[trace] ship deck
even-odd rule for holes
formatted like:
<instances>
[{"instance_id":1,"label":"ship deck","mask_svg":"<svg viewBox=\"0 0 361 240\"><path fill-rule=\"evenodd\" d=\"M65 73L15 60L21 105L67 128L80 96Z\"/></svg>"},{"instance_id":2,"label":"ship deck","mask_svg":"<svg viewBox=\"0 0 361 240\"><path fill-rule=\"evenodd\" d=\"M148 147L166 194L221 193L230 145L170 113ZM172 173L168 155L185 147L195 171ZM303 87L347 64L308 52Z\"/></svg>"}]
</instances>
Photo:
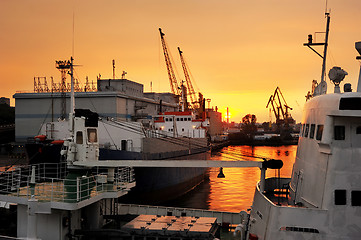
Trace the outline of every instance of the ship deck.
<instances>
[{"instance_id":1,"label":"ship deck","mask_svg":"<svg viewBox=\"0 0 361 240\"><path fill-rule=\"evenodd\" d=\"M289 194L289 185L290 179L288 178L269 178L267 179L266 179L264 196L275 205L279 206L296 207L300 207L298 206L293 204Z\"/></svg>"},{"instance_id":2,"label":"ship deck","mask_svg":"<svg viewBox=\"0 0 361 240\"><path fill-rule=\"evenodd\" d=\"M289 203L291 203L291 199L287 190L280 190L282 191L277 190L275 191L266 192L264 195L274 204L280 206L286 206L290 207L295 206Z\"/></svg>"},{"instance_id":3,"label":"ship deck","mask_svg":"<svg viewBox=\"0 0 361 240\"><path fill-rule=\"evenodd\" d=\"M114 177L114 182L108 183L105 169L96 168L91 173L79 172L69 172L64 163L57 164L47 163L42 164L37 164L24 167L16 167L0 174L0 198L16 200L19 202L25 202L20 199L35 199L40 202L51 202L74 203L78 203L84 200L98 196L105 193L128 193L129 183L134 182L134 174L132 168L117 168Z\"/></svg>"}]
</instances>

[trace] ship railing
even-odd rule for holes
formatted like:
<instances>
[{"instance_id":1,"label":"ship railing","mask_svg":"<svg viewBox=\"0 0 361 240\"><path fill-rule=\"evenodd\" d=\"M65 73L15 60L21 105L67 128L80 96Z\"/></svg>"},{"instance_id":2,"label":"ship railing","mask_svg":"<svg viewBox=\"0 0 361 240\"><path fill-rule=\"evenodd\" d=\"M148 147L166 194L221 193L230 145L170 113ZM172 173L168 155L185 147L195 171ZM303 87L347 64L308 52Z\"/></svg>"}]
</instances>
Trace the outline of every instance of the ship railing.
<instances>
[{"instance_id":1,"label":"ship railing","mask_svg":"<svg viewBox=\"0 0 361 240\"><path fill-rule=\"evenodd\" d=\"M205 138L205 130L203 129L191 129L193 130L188 130L185 132L180 132L176 133L176 137L173 131L155 130L147 130L145 131L146 135L146 137L151 138L161 138L172 137L170 138L177 137L196 138Z\"/></svg>"},{"instance_id":2,"label":"ship railing","mask_svg":"<svg viewBox=\"0 0 361 240\"><path fill-rule=\"evenodd\" d=\"M265 182L265 192L284 193L288 192L289 188L290 178L281 178L273 177L271 178L267 178Z\"/></svg>"},{"instance_id":3,"label":"ship railing","mask_svg":"<svg viewBox=\"0 0 361 240\"><path fill-rule=\"evenodd\" d=\"M291 179L289 178L282 178L275 177L271 178L267 178L265 181L264 190L264 196L270 201L274 204L279 205L288 206L289 204L289 184ZM257 187L260 192L260 187L259 183Z\"/></svg>"},{"instance_id":4,"label":"ship railing","mask_svg":"<svg viewBox=\"0 0 361 240\"><path fill-rule=\"evenodd\" d=\"M277 198L271 199L268 195L266 186L266 194L262 192L261 193L259 183L258 185L254 197L252 206L251 217L250 219L255 219L255 221L267 221L267 235L279 237L275 239L299 239L301 232L316 234L325 232L328 225L323 223L327 222L329 217L328 210L318 208L298 207L297 205L287 204L287 198L284 198L286 201L278 203ZM275 182L276 178L274 178L269 181L269 185L268 191L271 191L276 186ZM319 238L315 235L311 235L316 239ZM252 227L251 232L252 234ZM267 178L266 183L267 184Z\"/></svg>"},{"instance_id":5,"label":"ship railing","mask_svg":"<svg viewBox=\"0 0 361 240\"><path fill-rule=\"evenodd\" d=\"M77 203L104 193L112 192L129 191L129 184L134 182L134 173L132 168L127 167L115 168L114 177L109 181L106 169L98 168L93 169L90 174L86 175L69 172L65 164L38 164L25 167L17 167L11 170L0 173L0 195L30 199L34 198L41 202L54 202Z\"/></svg>"},{"instance_id":6,"label":"ship railing","mask_svg":"<svg viewBox=\"0 0 361 240\"><path fill-rule=\"evenodd\" d=\"M161 130L146 130L145 133L146 137L151 138L158 138L169 137L173 137L174 133L172 132L165 131Z\"/></svg>"}]
</instances>

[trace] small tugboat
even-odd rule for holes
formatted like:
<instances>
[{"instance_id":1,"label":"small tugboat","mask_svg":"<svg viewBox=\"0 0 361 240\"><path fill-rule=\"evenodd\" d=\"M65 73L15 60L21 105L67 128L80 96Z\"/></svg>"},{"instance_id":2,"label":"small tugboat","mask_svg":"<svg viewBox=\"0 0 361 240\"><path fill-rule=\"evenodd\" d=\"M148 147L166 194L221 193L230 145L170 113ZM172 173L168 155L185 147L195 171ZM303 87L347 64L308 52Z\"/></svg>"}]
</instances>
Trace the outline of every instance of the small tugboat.
<instances>
[{"instance_id":1,"label":"small tugboat","mask_svg":"<svg viewBox=\"0 0 361 240\"><path fill-rule=\"evenodd\" d=\"M346 83L342 94L339 85L347 73L339 67L335 67L330 70L328 76L335 86L334 94L326 94L326 81L324 80L325 64L330 16L326 13L327 22L326 33L326 40L323 44L317 43L312 43L312 36L309 36L309 41L305 46L324 45L324 50L321 82L315 85L313 93L309 95L310 99L305 104L301 130L296 157L291 178L269 178L257 185L249 218L239 228L243 235L243 239L253 240L308 239L360 239L361 233L361 183L360 178L361 166L360 162L361 150L361 70L357 90L357 92L352 92L350 85ZM356 42L356 50L361 56L361 42ZM361 59L360 55L357 59Z\"/></svg>"}]
</instances>

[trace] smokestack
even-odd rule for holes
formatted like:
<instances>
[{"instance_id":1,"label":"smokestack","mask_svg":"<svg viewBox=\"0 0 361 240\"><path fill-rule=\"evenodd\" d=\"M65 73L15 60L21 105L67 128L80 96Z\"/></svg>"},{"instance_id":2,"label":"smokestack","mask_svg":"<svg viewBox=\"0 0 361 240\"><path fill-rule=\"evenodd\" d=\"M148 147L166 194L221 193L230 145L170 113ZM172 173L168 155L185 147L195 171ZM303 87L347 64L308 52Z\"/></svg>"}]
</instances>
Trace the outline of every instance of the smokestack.
<instances>
[{"instance_id":1,"label":"smokestack","mask_svg":"<svg viewBox=\"0 0 361 240\"><path fill-rule=\"evenodd\" d=\"M229 124L229 108L227 106L227 124Z\"/></svg>"}]
</instances>

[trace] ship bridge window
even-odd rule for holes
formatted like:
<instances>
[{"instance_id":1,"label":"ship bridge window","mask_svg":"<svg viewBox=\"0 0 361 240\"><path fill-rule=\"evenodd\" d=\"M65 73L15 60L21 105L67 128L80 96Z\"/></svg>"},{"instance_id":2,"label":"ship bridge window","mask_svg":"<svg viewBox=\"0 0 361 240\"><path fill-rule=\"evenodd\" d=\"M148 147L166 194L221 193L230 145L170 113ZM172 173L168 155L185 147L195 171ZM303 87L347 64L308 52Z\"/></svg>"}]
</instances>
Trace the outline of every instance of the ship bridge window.
<instances>
[{"instance_id":1,"label":"ship bridge window","mask_svg":"<svg viewBox=\"0 0 361 240\"><path fill-rule=\"evenodd\" d=\"M351 205L354 206L361 206L361 191L352 191L351 194Z\"/></svg>"},{"instance_id":2,"label":"ship bridge window","mask_svg":"<svg viewBox=\"0 0 361 240\"><path fill-rule=\"evenodd\" d=\"M77 131L76 136L76 143L79 144L83 144L83 132L81 131Z\"/></svg>"},{"instance_id":3,"label":"ship bridge window","mask_svg":"<svg viewBox=\"0 0 361 240\"><path fill-rule=\"evenodd\" d=\"M334 139L337 140L345 140L345 126L334 126Z\"/></svg>"},{"instance_id":4,"label":"ship bridge window","mask_svg":"<svg viewBox=\"0 0 361 240\"><path fill-rule=\"evenodd\" d=\"M358 126L356 129L356 134L361 134L361 126Z\"/></svg>"},{"instance_id":5,"label":"ship bridge window","mask_svg":"<svg viewBox=\"0 0 361 240\"><path fill-rule=\"evenodd\" d=\"M97 141L97 133L96 129L87 129L88 141L90 143L96 143Z\"/></svg>"},{"instance_id":6,"label":"ship bridge window","mask_svg":"<svg viewBox=\"0 0 361 240\"><path fill-rule=\"evenodd\" d=\"M167 118L165 118L165 121L168 122L170 120Z\"/></svg>"},{"instance_id":7,"label":"ship bridge window","mask_svg":"<svg viewBox=\"0 0 361 240\"><path fill-rule=\"evenodd\" d=\"M322 136L324 125L317 125L316 137L316 141L317 140L321 141L322 137Z\"/></svg>"},{"instance_id":8,"label":"ship bridge window","mask_svg":"<svg viewBox=\"0 0 361 240\"><path fill-rule=\"evenodd\" d=\"M339 110L361 110L361 98L357 98L353 97L355 98L342 98L340 99Z\"/></svg>"},{"instance_id":9,"label":"ship bridge window","mask_svg":"<svg viewBox=\"0 0 361 240\"><path fill-rule=\"evenodd\" d=\"M334 191L334 198L335 196L334 201L335 205L346 205L347 200L346 195L346 190L341 190L339 189Z\"/></svg>"},{"instance_id":10,"label":"ship bridge window","mask_svg":"<svg viewBox=\"0 0 361 240\"><path fill-rule=\"evenodd\" d=\"M313 139L314 138L315 130L315 124L311 124L310 134L310 138Z\"/></svg>"},{"instance_id":11,"label":"ship bridge window","mask_svg":"<svg viewBox=\"0 0 361 240\"><path fill-rule=\"evenodd\" d=\"M302 124L300 130L300 136L303 137L303 133L305 124Z\"/></svg>"},{"instance_id":12,"label":"ship bridge window","mask_svg":"<svg viewBox=\"0 0 361 240\"><path fill-rule=\"evenodd\" d=\"M121 140L121 150L126 151L127 149L127 140Z\"/></svg>"},{"instance_id":13,"label":"ship bridge window","mask_svg":"<svg viewBox=\"0 0 361 240\"><path fill-rule=\"evenodd\" d=\"M305 129L304 136L307 138L308 137L310 124L306 124Z\"/></svg>"},{"instance_id":14,"label":"ship bridge window","mask_svg":"<svg viewBox=\"0 0 361 240\"><path fill-rule=\"evenodd\" d=\"M317 233L319 233L319 230L313 228L309 228L299 227L290 226L288 227L282 227L281 226L280 231L285 231L300 232Z\"/></svg>"}]
</instances>

